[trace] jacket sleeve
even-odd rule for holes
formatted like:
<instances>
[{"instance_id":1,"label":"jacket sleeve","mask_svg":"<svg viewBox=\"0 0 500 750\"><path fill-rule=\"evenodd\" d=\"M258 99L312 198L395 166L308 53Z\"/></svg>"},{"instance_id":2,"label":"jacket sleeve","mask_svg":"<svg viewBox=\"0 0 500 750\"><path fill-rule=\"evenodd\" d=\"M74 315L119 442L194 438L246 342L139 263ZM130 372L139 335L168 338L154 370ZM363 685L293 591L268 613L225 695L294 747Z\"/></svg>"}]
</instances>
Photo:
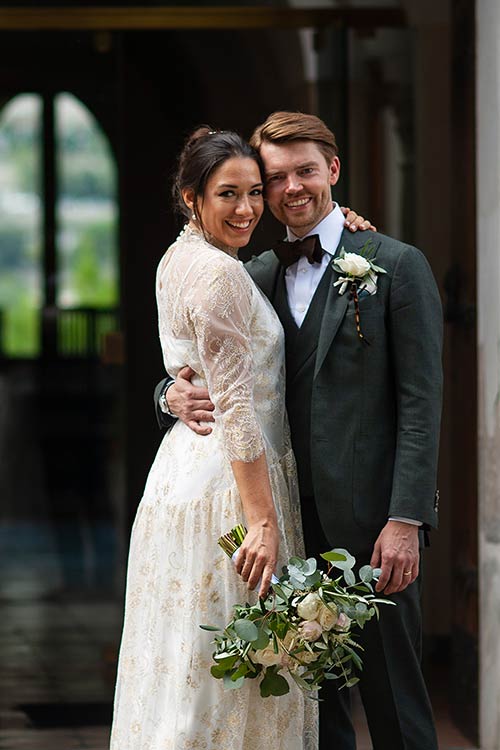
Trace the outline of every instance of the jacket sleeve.
<instances>
[{"instance_id":1,"label":"jacket sleeve","mask_svg":"<svg viewBox=\"0 0 500 750\"><path fill-rule=\"evenodd\" d=\"M389 515L416 519L433 527L437 526L436 483L442 399L442 342L443 328L441 300L432 272L423 254L415 248L407 246L398 259L392 280L389 311L391 331L391 342L397 402L397 433L393 485Z\"/></svg>"}]
</instances>

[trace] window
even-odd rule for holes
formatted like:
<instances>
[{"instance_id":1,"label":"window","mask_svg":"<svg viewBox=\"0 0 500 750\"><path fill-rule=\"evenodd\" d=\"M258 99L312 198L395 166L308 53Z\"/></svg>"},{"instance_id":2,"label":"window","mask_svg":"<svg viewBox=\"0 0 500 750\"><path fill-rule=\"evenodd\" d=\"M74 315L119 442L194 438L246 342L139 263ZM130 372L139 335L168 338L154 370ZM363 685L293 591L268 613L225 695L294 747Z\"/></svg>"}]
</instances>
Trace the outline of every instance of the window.
<instances>
[{"instance_id":1,"label":"window","mask_svg":"<svg viewBox=\"0 0 500 750\"><path fill-rule=\"evenodd\" d=\"M42 303L42 237L41 166L42 102L40 95L25 94L14 97L0 113L0 347L5 357L34 357L40 352L40 310Z\"/></svg>"},{"instance_id":2,"label":"window","mask_svg":"<svg viewBox=\"0 0 500 750\"><path fill-rule=\"evenodd\" d=\"M90 356L98 354L102 337L107 331L117 328L116 309L119 301L117 178L114 160L107 139L89 110L70 93L60 93L54 96L19 94L0 111L0 354L12 358L30 358L49 353L56 356Z\"/></svg>"}]
</instances>

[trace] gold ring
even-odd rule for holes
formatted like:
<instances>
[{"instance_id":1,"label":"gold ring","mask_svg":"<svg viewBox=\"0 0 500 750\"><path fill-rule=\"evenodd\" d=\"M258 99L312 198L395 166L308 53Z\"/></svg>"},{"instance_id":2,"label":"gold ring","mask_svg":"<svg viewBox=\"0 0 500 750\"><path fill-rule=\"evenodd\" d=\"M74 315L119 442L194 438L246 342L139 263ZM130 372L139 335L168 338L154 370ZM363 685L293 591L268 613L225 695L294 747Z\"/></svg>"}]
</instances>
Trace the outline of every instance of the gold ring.
<instances>
[{"instance_id":1,"label":"gold ring","mask_svg":"<svg viewBox=\"0 0 500 750\"><path fill-rule=\"evenodd\" d=\"M403 574L403 575L408 576L412 575L411 574L411 570L409 571L405 571Z\"/></svg>"}]
</instances>

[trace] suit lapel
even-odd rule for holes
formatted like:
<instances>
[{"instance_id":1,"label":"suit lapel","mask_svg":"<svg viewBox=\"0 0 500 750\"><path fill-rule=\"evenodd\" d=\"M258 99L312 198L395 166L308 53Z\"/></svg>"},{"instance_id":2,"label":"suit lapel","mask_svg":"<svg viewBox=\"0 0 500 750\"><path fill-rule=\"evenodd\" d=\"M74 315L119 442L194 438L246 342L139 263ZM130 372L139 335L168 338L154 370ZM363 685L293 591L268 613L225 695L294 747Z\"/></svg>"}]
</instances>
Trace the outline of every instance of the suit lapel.
<instances>
[{"instance_id":1,"label":"suit lapel","mask_svg":"<svg viewBox=\"0 0 500 750\"><path fill-rule=\"evenodd\" d=\"M349 295L347 291L342 295L339 294L339 287L333 287L334 282L339 278L340 274L332 268L332 280L329 288L319 336L314 375L316 377L323 364L326 356L339 329L348 307ZM343 248L347 252L359 253L365 243L362 232L360 237L344 229L338 246L336 250L334 258L338 255ZM378 245L374 242L376 250Z\"/></svg>"}]
</instances>

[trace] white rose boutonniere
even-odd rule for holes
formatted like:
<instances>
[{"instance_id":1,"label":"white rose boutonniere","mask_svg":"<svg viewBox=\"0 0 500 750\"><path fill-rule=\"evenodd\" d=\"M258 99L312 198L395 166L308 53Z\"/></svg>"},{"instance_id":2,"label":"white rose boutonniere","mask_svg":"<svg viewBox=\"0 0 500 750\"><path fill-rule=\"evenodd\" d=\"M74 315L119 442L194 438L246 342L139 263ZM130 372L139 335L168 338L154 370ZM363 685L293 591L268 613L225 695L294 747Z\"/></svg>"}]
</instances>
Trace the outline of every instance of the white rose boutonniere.
<instances>
[{"instance_id":1,"label":"white rose boutonniere","mask_svg":"<svg viewBox=\"0 0 500 750\"><path fill-rule=\"evenodd\" d=\"M361 331L359 309L359 292L365 290L371 294L375 293L377 286L377 275L386 273L385 269L375 264L375 260L373 243L370 238L361 249L359 253L346 253L343 247L338 256L332 261L332 268L342 275L334 283L335 287L340 286L339 294L343 295L349 285L351 298L354 300L356 325L358 336L364 343L369 343Z\"/></svg>"},{"instance_id":2,"label":"white rose boutonniere","mask_svg":"<svg viewBox=\"0 0 500 750\"><path fill-rule=\"evenodd\" d=\"M347 274L347 279L352 277L362 279L367 275L371 268L370 264L366 258L356 253L346 253L342 250L344 253L335 263L340 268L343 273ZM344 290L339 292L342 293L346 290L344 286ZM348 282L344 281L344 285Z\"/></svg>"}]
</instances>

